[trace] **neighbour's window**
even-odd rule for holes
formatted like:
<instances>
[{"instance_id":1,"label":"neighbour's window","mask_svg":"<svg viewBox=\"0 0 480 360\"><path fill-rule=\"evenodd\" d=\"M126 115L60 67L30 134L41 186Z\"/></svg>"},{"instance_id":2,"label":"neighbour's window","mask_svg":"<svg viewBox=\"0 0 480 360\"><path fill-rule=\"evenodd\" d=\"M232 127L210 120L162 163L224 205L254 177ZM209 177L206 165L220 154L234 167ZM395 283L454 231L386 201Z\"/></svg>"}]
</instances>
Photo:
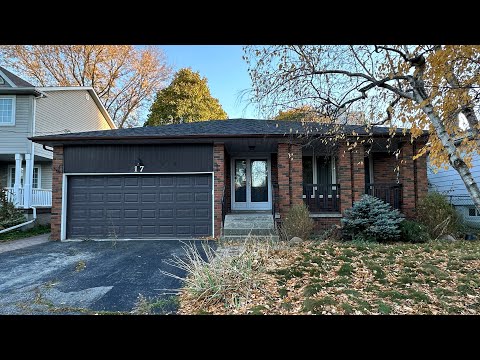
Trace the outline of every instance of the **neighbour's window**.
<instances>
[{"instance_id":1,"label":"neighbour's window","mask_svg":"<svg viewBox=\"0 0 480 360\"><path fill-rule=\"evenodd\" d=\"M480 216L480 213L476 208L472 207L473 208L469 208L469 216Z\"/></svg>"},{"instance_id":2,"label":"neighbour's window","mask_svg":"<svg viewBox=\"0 0 480 360\"><path fill-rule=\"evenodd\" d=\"M33 175L32 188L37 189L39 188L39 169L38 167L34 167L33 171Z\"/></svg>"},{"instance_id":3,"label":"neighbour's window","mask_svg":"<svg viewBox=\"0 0 480 360\"><path fill-rule=\"evenodd\" d=\"M32 188L37 189L38 189L40 184L39 177L40 174L39 167L34 167L33 171L33 175ZM15 186L15 167L11 167L10 170L10 186L13 187ZM22 168L21 173L21 183L20 187L24 187L24 168Z\"/></svg>"},{"instance_id":4,"label":"neighbour's window","mask_svg":"<svg viewBox=\"0 0 480 360\"><path fill-rule=\"evenodd\" d=\"M0 97L0 126L9 125L14 125L15 123L15 98L11 96L9 97Z\"/></svg>"}]
</instances>

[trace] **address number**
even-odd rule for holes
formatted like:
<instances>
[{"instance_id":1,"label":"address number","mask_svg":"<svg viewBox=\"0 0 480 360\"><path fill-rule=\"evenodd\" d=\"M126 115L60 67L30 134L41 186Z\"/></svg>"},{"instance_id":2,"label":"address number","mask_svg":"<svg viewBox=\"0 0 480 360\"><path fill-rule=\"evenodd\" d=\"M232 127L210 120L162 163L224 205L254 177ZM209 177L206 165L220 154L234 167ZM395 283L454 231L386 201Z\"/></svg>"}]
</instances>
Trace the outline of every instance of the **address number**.
<instances>
[{"instance_id":1,"label":"address number","mask_svg":"<svg viewBox=\"0 0 480 360\"><path fill-rule=\"evenodd\" d=\"M143 172L144 168L144 166L142 165L138 165L134 167L134 172Z\"/></svg>"}]
</instances>

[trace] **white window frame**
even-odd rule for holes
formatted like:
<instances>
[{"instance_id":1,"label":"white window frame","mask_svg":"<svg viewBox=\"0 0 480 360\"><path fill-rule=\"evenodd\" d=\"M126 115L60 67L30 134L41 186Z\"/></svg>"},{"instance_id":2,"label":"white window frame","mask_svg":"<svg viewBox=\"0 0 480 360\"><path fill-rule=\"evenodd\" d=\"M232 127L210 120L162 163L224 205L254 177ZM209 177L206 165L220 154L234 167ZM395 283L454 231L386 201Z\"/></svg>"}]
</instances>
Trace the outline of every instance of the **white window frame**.
<instances>
[{"instance_id":1,"label":"white window frame","mask_svg":"<svg viewBox=\"0 0 480 360\"><path fill-rule=\"evenodd\" d=\"M15 165L8 165L7 183L7 187L12 188L13 188L12 179L11 175L12 169L15 169ZM41 166L36 166L32 167L35 169L36 167L38 170L38 186L37 188L33 188L33 177L32 180L32 189L41 189ZM22 167L23 171L23 173L24 175L26 170L25 167ZM23 177L23 185L25 184L25 180ZM20 186L18 187L22 188L25 186Z\"/></svg>"},{"instance_id":2,"label":"white window frame","mask_svg":"<svg viewBox=\"0 0 480 360\"><path fill-rule=\"evenodd\" d=\"M472 208L473 207L468 207L468 216L473 218L478 217L480 216L480 211L478 210L474 207ZM470 211L471 209L475 209L475 215L470 215Z\"/></svg>"},{"instance_id":3,"label":"white window frame","mask_svg":"<svg viewBox=\"0 0 480 360\"><path fill-rule=\"evenodd\" d=\"M10 123L4 123L0 122L0 126L15 126L16 120L16 96L14 95L2 95L1 94L0 99L11 99L12 101L12 118Z\"/></svg>"},{"instance_id":4,"label":"white window frame","mask_svg":"<svg viewBox=\"0 0 480 360\"><path fill-rule=\"evenodd\" d=\"M35 166L33 167L32 176L32 189L39 189L43 188L41 186L41 166ZM33 174L36 168L37 170L38 168L38 172L37 187L35 187L37 188L33 187Z\"/></svg>"},{"instance_id":5,"label":"white window frame","mask_svg":"<svg viewBox=\"0 0 480 360\"><path fill-rule=\"evenodd\" d=\"M317 170L317 158L320 157L326 157L323 155L305 155L305 157L310 156L312 157L312 162L313 180L313 184L317 184L318 179ZM332 184L336 184L336 159L335 155L330 155L331 164ZM311 198L315 198L315 191L317 190L316 186L313 190L313 195L312 193ZM306 198L306 195L302 195L302 198ZM330 197L331 199L331 195L327 195Z\"/></svg>"}]
</instances>

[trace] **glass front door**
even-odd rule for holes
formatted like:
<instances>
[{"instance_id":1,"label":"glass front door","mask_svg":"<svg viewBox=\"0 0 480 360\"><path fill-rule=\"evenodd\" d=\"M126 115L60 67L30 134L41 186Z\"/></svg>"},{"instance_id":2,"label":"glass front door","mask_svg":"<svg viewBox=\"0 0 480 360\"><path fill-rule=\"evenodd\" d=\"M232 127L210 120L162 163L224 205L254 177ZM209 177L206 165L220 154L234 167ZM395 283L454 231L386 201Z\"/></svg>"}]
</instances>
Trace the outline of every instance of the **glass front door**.
<instances>
[{"instance_id":1,"label":"glass front door","mask_svg":"<svg viewBox=\"0 0 480 360\"><path fill-rule=\"evenodd\" d=\"M269 163L268 159L262 158L254 159L238 158L233 160L232 168L233 172L232 177L232 210L271 210L271 203L269 169Z\"/></svg>"}]
</instances>

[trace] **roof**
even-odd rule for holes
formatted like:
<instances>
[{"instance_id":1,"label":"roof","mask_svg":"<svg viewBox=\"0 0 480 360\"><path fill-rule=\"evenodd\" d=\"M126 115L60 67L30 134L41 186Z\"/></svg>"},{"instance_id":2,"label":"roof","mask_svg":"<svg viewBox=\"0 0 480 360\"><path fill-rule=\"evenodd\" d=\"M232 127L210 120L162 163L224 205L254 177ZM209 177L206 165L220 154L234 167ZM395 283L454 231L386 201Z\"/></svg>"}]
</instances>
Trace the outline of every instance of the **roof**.
<instances>
[{"instance_id":1,"label":"roof","mask_svg":"<svg viewBox=\"0 0 480 360\"><path fill-rule=\"evenodd\" d=\"M116 129L116 126L98 96L93 87L76 86L62 87L56 87L53 86L49 87L36 87L43 92L46 93L53 91L78 91L80 90L87 91L94 101L104 117L112 129Z\"/></svg>"},{"instance_id":2,"label":"roof","mask_svg":"<svg viewBox=\"0 0 480 360\"><path fill-rule=\"evenodd\" d=\"M71 141L102 140L137 139L161 139L216 138L249 137L281 137L292 134L297 135L305 134L330 136L334 134L342 133L353 136L389 136L389 127L373 127L368 133L363 125L354 125L322 124L314 122L303 123L295 121L248 119L229 119L227 120L215 120L159 126L130 128L51 135L30 138L36 142L48 145L53 142L60 143ZM397 129L397 134L402 135L402 129Z\"/></svg>"},{"instance_id":3,"label":"roof","mask_svg":"<svg viewBox=\"0 0 480 360\"><path fill-rule=\"evenodd\" d=\"M4 74L14 85L14 87L31 87L31 88L35 87L35 86L28 82L24 80L12 73L6 69L4 67L0 66L0 72Z\"/></svg>"}]
</instances>

